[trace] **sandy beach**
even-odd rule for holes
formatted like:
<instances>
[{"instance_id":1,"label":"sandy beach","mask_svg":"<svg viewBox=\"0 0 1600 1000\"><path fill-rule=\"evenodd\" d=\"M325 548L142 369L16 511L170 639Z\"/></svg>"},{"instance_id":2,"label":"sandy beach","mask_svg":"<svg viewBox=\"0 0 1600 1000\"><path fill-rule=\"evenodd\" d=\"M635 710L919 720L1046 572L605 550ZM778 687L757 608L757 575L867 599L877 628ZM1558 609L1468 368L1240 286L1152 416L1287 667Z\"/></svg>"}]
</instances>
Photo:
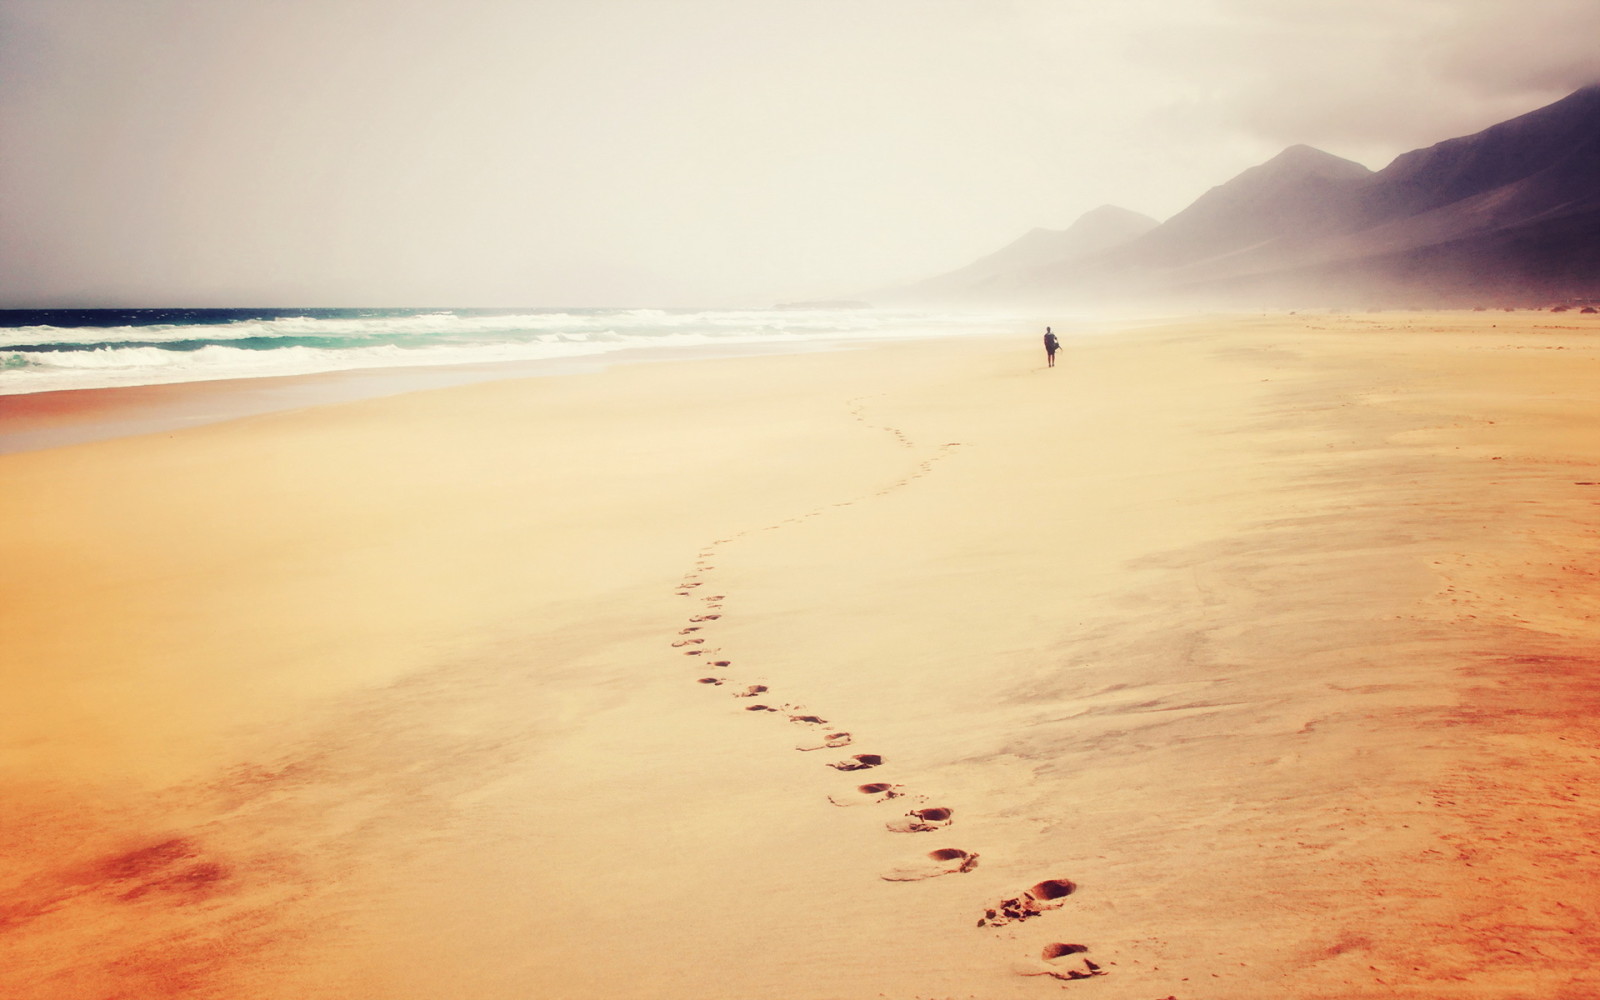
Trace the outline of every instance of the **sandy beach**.
<instances>
[{"instance_id":1,"label":"sandy beach","mask_svg":"<svg viewBox=\"0 0 1600 1000\"><path fill-rule=\"evenodd\" d=\"M1590 315L1526 312L1206 317L1068 340L1051 370L1031 331L797 355L668 362L408 393L0 457L0 802L0 995L29 1000L192 997L234 1000L826 1000L1075 996L1120 1000L1600 997L1600 797L1592 781L1600 754L1600 322Z\"/></svg>"}]
</instances>

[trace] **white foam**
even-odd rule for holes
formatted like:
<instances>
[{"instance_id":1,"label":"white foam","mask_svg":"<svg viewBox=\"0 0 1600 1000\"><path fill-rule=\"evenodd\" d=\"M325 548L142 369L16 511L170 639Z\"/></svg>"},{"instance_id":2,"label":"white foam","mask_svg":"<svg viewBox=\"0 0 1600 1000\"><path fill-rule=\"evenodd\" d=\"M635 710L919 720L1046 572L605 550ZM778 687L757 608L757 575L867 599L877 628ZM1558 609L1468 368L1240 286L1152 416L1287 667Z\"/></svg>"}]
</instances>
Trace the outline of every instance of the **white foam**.
<instances>
[{"instance_id":1,"label":"white foam","mask_svg":"<svg viewBox=\"0 0 1600 1000\"><path fill-rule=\"evenodd\" d=\"M0 394L383 368L537 361L601 354L637 347L690 348L716 344L802 343L825 339L897 339L1003 328L1010 318L868 310L726 310L687 312L641 309L621 311L563 312L459 316L449 312L372 317L295 317L216 324L63 328L27 327L0 330ZM206 346L184 350L157 345L200 341ZM311 337L342 346L311 346L293 341ZM21 350L17 347L49 345L56 350ZM227 345L252 340L249 348Z\"/></svg>"}]
</instances>

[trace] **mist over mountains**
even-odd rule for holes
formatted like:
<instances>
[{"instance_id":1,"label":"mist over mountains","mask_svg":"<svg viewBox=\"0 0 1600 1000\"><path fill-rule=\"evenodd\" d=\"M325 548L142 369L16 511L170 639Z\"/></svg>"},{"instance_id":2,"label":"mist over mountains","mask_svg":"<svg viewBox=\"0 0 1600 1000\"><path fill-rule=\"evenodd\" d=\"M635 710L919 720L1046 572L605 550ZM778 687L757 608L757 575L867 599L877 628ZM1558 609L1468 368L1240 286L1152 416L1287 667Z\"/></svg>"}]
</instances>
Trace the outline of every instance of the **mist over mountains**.
<instances>
[{"instance_id":1,"label":"mist over mountains","mask_svg":"<svg viewBox=\"0 0 1600 1000\"><path fill-rule=\"evenodd\" d=\"M1218 186L1163 223L1108 205L1086 214L1065 231L1034 230L1012 244L961 269L880 296L880 300L951 303L1147 302L1263 306L1437 306L1538 304L1600 298L1600 85L1586 87L1553 104L1478 132L1403 154L1379 171L1300 144Z\"/></svg>"}]
</instances>

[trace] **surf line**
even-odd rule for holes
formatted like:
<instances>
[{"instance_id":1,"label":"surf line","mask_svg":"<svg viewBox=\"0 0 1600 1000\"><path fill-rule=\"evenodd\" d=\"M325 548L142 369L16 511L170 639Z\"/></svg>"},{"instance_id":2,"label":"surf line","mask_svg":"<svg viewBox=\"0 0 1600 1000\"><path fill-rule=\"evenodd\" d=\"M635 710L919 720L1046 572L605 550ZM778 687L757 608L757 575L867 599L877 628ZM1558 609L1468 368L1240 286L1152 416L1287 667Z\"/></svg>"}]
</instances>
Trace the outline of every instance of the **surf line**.
<instances>
[{"instance_id":1,"label":"surf line","mask_svg":"<svg viewBox=\"0 0 1600 1000\"><path fill-rule=\"evenodd\" d=\"M829 504L760 527L744 529L704 545L674 591L677 596L697 598L701 606L677 631L670 646L712 668L696 679L707 687L740 686L730 674L735 662L711 642L724 615L728 594L709 592L719 552L743 538L759 532L779 530L842 508L894 493L927 476L962 446L962 441L945 442L903 476L874 491ZM871 806L894 802L911 809L883 825L888 832L903 834L937 833L954 824L955 811L947 806L926 804L931 800L892 781L871 781L827 798L839 807ZM856 739L848 729L806 709L804 705L780 700L766 684L748 683L732 693L749 713L780 715L811 730L794 747L802 752L851 747ZM992 928L1034 917L1061 906L1077 886L1070 879L1049 879L985 909L976 926ZM947 845L926 852L920 859L879 874L888 882L910 882L973 871L979 862L979 853ZM1084 957L1088 949L1078 944L1049 943L1036 961L1016 968L1020 974L1067 980L1103 975L1103 968ZM888 434L901 447L914 453L920 448L900 427L868 419L866 396L846 401L851 416L867 428ZM825 765L841 772L852 773L886 766L887 758L880 753L857 753Z\"/></svg>"}]
</instances>

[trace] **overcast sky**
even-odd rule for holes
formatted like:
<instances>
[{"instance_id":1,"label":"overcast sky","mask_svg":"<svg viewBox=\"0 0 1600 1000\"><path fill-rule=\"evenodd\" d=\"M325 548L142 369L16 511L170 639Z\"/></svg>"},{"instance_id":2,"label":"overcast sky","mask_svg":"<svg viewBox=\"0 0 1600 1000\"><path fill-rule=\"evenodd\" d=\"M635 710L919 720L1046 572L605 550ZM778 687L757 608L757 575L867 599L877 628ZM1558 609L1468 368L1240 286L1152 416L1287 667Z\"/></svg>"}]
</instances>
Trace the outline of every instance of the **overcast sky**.
<instances>
[{"instance_id":1,"label":"overcast sky","mask_svg":"<svg viewBox=\"0 0 1600 1000\"><path fill-rule=\"evenodd\" d=\"M0 305L703 305L837 295L956 268L1036 227L1059 228L1106 202L1165 219L1206 190L1297 142L1380 167L1398 154L1532 110L1600 77L1600 2L1588 0L460 0L0 0Z\"/></svg>"}]
</instances>

